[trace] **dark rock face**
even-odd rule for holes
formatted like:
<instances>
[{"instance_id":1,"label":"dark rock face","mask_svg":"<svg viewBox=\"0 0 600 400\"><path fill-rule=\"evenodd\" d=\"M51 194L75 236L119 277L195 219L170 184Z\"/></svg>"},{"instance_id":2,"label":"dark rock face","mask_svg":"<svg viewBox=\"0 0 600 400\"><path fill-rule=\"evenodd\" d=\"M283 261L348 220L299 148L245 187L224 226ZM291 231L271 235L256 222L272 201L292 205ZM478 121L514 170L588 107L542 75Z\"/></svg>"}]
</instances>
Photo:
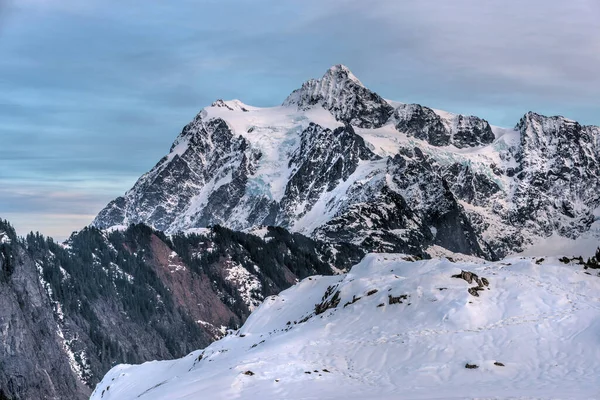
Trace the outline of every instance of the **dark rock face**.
<instances>
[{"instance_id":1,"label":"dark rock face","mask_svg":"<svg viewBox=\"0 0 600 400\"><path fill-rule=\"evenodd\" d=\"M300 109L306 109L319 104L331 112L337 120L355 126L363 128L377 128L386 123L393 112L393 107L377 94L364 87L360 81L343 65L336 65L328 70L320 80L310 80L304 83L301 88L294 91L284 102L283 106L296 106Z\"/></svg>"},{"instance_id":2,"label":"dark rock face","mask_svg":"<svg viewBox=\"0 0 600 400\"><path fill-rule=\"evenodd\" d=\"M450 189L448 182L438 173L428 158L416 147L411 151L405 151L403 156L397 155L390 161L390 171L393 181L408 200L409 204L420 216L421 225L431 232L432 244L436 244L453 252L476 255L484 258L495 259L495 254L488 249L486 243L478 237L465 212Z\"/></svg>"},{"instance_id":3,"label":"dark rock face","mask_svg":"<svg viewBox=\"0 0 600 400\"><path fill-rule=\"evenodd\" d=\"M90 395L91 390L82 383L71 367L63 347L62 332L57 322L59 309L46 295L46 289L39 277L35 262L23 248L10 225L0 219L0 343L0 394L10 399L45 399L84 398Z\"/></svg>"},{"instance_id":4,"label":"dark rock face","mask_svg":"<svg viewBox=\"0 0 600 400\"><path fill-rule=\"evenodd\" d=\"M403 132L410 136L426 141L430 144L436 146L447 146L451 144L451 133L443 123L441 117L437 115L434 111L426 107L421 106L417 104L406 104L398 107L394 112L395 126L398 131Z\"/></svg>"},{"instance_id":5,"label":"dark rock face","mask_svg":"<svg viewBox=\"0 0 600 400\"><path fill-rule=\"evenodd\" d=\"M351 242L369 251L376 252L399 252L426 256L425 248L435 244L454 252L459 252L492 259L497 257L477 234L463 208L457 201L445 179L437 173L434 167L420 150L414 148L387 160L386 164L370 179L368 192L359 186L368 196L362 201L344 208L333 218L315 231L314 235L322 240L334 242Z\"/></svg>"},{"instance_id":6,"label":"dark rock face","mask_svg":"<svg viewBox=\"0 0 600 400\"><path fill-rule=\"evenodd\" d=\"M212 212L217 212L210 222L219 223L231 210L219 205L235 203L239 198L239 186L243 185L244 177L240 171L248 167L249 160L243 152L246 147L245 141L241 138L235 138L225 121L218 119L203 121L200 115L187 125L171 148L171 154L164 158L149 172L140 178L132 191L110 203L96 218L95 225L99 227L112 227L117 220L126 225L130 222L143 222L152 221L152 225L159 230L166 230L189 205L190 201L215 174L234 175L233 181L214 193L208 202L205 214L197 217L203 221L210 219L206 215ZM224 198L230 201L224 203Z\"/></svg>"},{"instance_id":7,"label":"dark rock face","mask_svg":"<svg viewBox=\"0 0 600 400\"><path fill-rule=\"evenodd\" d=\"M441 171L442 175L448 180L452 193L458 198L465 201L470 204L484 207L489 204L489 199L502 190L497 183L484 174L473 171L469 166L456 163L448 166Z\"/></svg>"},{"instance_id":8,"label":"dark rock face","mask_svg":"<svg viewBox=\"0 0 600 400\"><path fill-rule=\"evenodd\" d=\"M403 104L396 108L393 115L396 129L408 135L425 141L434 146L444 146L453 145L458 148L462 148L473 147L490 144L494 141L495 137L488 122L474 116L469 116L448 114L443 117L435 112L431 109L417 104Z\"/></svg>"},{"instance_id":9,"label":"dark rock face","mask_svg":"<svg viewBox=\"0 0 600 400\"><path fill-rule=\"evenodd\" d=\"M459 148L473 147L492 143L494 141L495 137L488 122L475 116L470 116L456 115L456 130L454 133L452 143Z\"/></svg>"},{"instance_id":10,"label":"dark rock face","mask_svg":"<svg viewBox=\"0 0 600 400\"><path fill-rule=\"evenodd\" d=\"M8 224L0 223L0 233L10 232L10 244L0 243L0 297L3 306L0 311L1 362L0 387L8 398L83 399L108 370L117 363L140 363L148 360L177 358L206 345L224 334L225 329L238 327L264 298L278 293L306 276L333 273L332 267L343 269L357 262L365 253L350 245L334 249L330 246L280 228L268 228L264 238L216 227L201 234L167 236L144 225L132 225L128 229L107 234L93 228L86 229L71 237L64 247L38 235L29 235L25 240L17 238Z\"/></svg>"},{"instance_id":11,"label":"dark rock face","mask_svg":"<svg viewBox=\"0 0 600 400\"><path fill-rule=\"evenodd\" d=\"M360 161L376 160L380 158L374 154L366 147L363 139L355 133L353 128L349 125L331 131L311 122L308 128L301 133L301 142L299 147L292 155L289 163L293 172L287 184L284 197L280 206L281 214L278 218L278 224L286 226L294 219L302 216L313 207L324 192L331 192L342 182L347 180L355 171ZM303 204L299 210L297 204ZM293 210L297 212L290 213Z\"/></svg>"},{"instance_id":12,"label":"dark rock face","mask_svg":"<svg viewBox=\"0 0 600 400\"><path fill-rule=\"evenodd\" d=\"M582 126L576 122L560 117L547 117L529 112L519 122L515 128L521 133L521 144L516 156L519 166L515 171L515 189L513 199L516 208L508 215L515 223L526 226L533 220L539 229L547 235L555 231L564 236L574 238L582 232L587 230L594 220L593 211L599 205L600 175L600 127Z\"/></svg>"},{"instance_id":13,"label":"dark rock face","mask_svg":"<svg viewBox=\"0 0 600 400\"><path fill-rule=\"evenodd\" d=\"M431 235L428 230L424 229L417 217L407 204L403 197L383 186L380 192L373 197L368 203L362 203L351 205L342 213L325 224L315 232L315 236L322 240L334 242L351 242L370 252L394 252L424 255L424 245L431 241Z\"/></svg>"}]
</instances>

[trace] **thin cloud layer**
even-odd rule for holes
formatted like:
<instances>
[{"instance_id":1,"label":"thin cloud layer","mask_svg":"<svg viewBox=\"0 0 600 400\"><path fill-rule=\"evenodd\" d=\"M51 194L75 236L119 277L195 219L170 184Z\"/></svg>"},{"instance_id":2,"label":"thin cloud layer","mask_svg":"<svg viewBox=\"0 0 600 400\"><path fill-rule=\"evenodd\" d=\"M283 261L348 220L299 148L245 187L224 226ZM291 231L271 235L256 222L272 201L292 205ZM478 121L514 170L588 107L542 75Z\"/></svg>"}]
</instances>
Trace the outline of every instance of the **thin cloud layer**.
<instances>
[{"instance_id":1,"label":"thin cloud layer","mask_svg":"<svg viewBox=\"0 0 600 400\"><path fill-rule=\"evenodd\" d=\"M63 237L91 221L92 216L108 201L124 191L166 152L178 132L200 109L218 98L237 98L257 106L275 106L306 79L319 76L331 65L344 62L365 84L387 98L481 116L498 125L511 126L529 109L548 114L563 114L587 124L598 124L600 78L597 72L600 62L600 3L592 0L559 1L537 0L525 1L425 0L416 2L340 0L327 2L311 0L293 4L274 0L201 2L189 1L150 3L137 0L125 1L24 0L0 2L0 159L0 217L10 216L19 227L34 214L42 232ZM64 193L66 197L49 196L47 191Z\"/></svg>"}]
</instances>

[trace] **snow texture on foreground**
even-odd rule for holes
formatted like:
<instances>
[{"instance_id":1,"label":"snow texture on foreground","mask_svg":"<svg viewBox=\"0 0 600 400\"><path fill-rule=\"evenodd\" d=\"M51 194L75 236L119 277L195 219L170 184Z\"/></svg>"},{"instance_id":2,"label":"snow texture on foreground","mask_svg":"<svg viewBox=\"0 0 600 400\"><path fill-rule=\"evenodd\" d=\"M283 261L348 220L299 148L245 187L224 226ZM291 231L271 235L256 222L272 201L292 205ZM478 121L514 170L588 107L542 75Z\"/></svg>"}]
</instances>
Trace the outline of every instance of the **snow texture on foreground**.
<instances>
[{"instance_id":1,"label":"snow texture on foreground","mask_svg":"<svg viewBox=\"0 0 600 400\"><path fill-rule=\"evenodd\" d=\"M586 274L581 265L566 265L554 259L541 262L531 258L513 258L494 263L453 263L447 260L405 261L401 255L374 254L368 256L345 275L307 278L279 295L267 298L240 330L179 360L149 362L139 366L121 365L114 367L97 387L92 399L330 399L418 399L509 398L600 399L600 277ZM475 298L467 289L476 285L451 276L466 269L488 279L490 285ZM331 285L330 298L339 290L340 304L314 316L315 307ZM389 304L389 295L396 297L407 295L396 304ZM478 365L476 369L465 369L466 363Z\"/></svg>"}]
</instances>

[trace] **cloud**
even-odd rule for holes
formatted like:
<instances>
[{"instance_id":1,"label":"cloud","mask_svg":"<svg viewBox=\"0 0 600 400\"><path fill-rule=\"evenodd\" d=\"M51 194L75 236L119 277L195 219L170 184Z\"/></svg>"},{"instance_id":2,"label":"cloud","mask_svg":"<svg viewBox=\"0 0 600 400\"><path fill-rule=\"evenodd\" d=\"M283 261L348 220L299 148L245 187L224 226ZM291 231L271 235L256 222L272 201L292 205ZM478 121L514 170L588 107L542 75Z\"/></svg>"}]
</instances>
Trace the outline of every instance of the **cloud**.
<instances>
[{"instance_id":1,"label":"cloud","mask_svg":"<svg viewBox=\"0 0 600 400\"><path fill-rule=\"evenodd\" d=\"M100 210L112 196L112 191L97 187L92 187L85 190L85 186L73 185L69 187L62 182L56 186L50 184L40 187L37 181L35 185L30 182L15 182L7 183L0 180L0 218L9 220L15 227L19 235L25 235L31 231L35 232L39 231L60 241L64 240L74 231L79 230L92 222L96 212Z\"/></svg>"},{"instance_id":2,"label":"cloud","mask_svg":"<svg viewBox=\"0 0 600 400\"><path fill-rule=\"evenodd\" d=\"M59 242L66 240L72 232L79 231L85 226L89 225L93 219L95 215L65 214L39 213L31 212L26 213L2 213L0 217L7 220L13 225L19 236L24 236L31 232L40 232L45 235L53 238Z\"/></svg>"},{"instance_id":3,"label":"cloud","mask_svg":"<svg viewBox=\"0 0 600 400\"><path fill-rule=\"evenodd\" d=\"M530 109L557 111L574 103L583 107L598 103L596 94L600 88L600 78L596 71L600 61L599 43L600 29L596 19L600 12L600 4L594 1L561 2L557 1L485 1L461 0L450 2L425 0L416 2L378 1L374 2L349 1L337 2L338 7L310 20L301 30L313 32L320 31L326 48L333 54L340 53L364 82L372 82L384 96L412 101L429 101L435 104L474 108L487 104L492 108L519 106L521 114ZM575 117L590 123L599 122L594 114L579 112ZM489 118L495 118L493 110Z\"/></svg>"},{"instance_id":4,"label":"cloud","mask_svg":"<svg viewBox=\"0 0 600 400\"><path fill-rule=\"evenodd\" d=\"M41 212L84 215L90 214L90 209L96 209L98 212L110 199L110 194L96 187L85 190L82 188L66 188L62 184L59 186L49 185L42 187L25 182L21 182L17 185L9 185L3 184L0 190L0 209L4 213L16 213L20 212L24 213L33 210L37 212Z\"/></svg>"},{"instance_id":5,"label":"cloud","mask_svg":"<svg viewBox=\"0 0 600 400\"><path fill-rule=\"evenodd\" d=\"M423 104L442 109L479 115L498 125L511 126L529 109L548 114L563 114L589 124L598 124L600 77L596 70L600 62L600 3L594 0L475 1L469 0L369 1L354 0L283 2L277 0L145 2L140 1L13 0L3 6L0 2L0 184L9 187L0 200L0 212L69 214L68 207L75 207L77 215L93 215L103 202L124 192L136 179L159 160L184 125L201 109L217 98L237 98L257 106L275 106L308 78L321 76L330 65L346 63L364 83L386 98ZM14 189L24 185L32 197L18 197ZM54 194L63 190L75 197L67 199Z\"/></svg>"}]
</instances>

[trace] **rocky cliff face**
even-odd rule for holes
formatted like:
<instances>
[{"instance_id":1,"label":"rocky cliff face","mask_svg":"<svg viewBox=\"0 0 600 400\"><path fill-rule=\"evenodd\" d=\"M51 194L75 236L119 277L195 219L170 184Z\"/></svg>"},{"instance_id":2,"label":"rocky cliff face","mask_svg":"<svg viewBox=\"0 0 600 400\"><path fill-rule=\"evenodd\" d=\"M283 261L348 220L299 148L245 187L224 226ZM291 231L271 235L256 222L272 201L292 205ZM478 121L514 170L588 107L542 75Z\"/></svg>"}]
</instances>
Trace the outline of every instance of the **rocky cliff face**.
<instances>
[{"instance_id":1,"label":"rocky cliff face","mask_svg":"<svg viewBox=\"0 0 600 400\"><path fill-rule=\"evenodd\" d=\"M296 90L284 101L283 106L296 107L301 110L306 110L315 106L321 106L329 111L339 121L362 128L376 128L385 124L393 112L393 107L380 96L366 88L352 73L348 68L342 65L336 65L328 70L322 78L317 80L312 79L304 83L301 88Z\"/></svg>"},{"instance_id":2,"label":"rocky cliff face","mask_svg":"<svg viewBox=\"0 0 600 400\"><path fill-rule=\"evenodd\" d=\"M0 219L0 344L0 398L17 399L49 399L82 398L91 393L90 388L83 384L72 369L64 349L65 344L63 332L59 322L63 315L61 307L48 296L46 282L39 278L39 267L26 251L7 222Z\"/></svg>"},{"instance_id":3,"label":"rocky cliff face","mask_svg":"<svg viewBox=\"0 0 600 400\"><path fill-rule=\"evenodd\" d=\"M219 101L201 111L176 139L171 151L125 195L110 203L93 222L99 228L141 222L171 233L218 224L239 230L251 230L266 225L277 225L331 243L351 243L369 251L402 251L420 255L459 252L494 259L519 251L552 233L573 239L587 230L596 218L593 211L600 207L598 185L599 127L585 127L561 117L546 117L528 112L513 130L493 127L483 119L430 109L421 105L392 103L367 89L345 66L333 66L321 79L308 81L286 99L283 106L265 109L248 106L238 101Z\"/></svg>"},{"instance_id":4,"label":"rocky cliff face","mask_svg":"<svg viewBox=\"0 0 600 400\"><path fill-rule=\"evenodd\" d=\"M531 221L547 235L555 231L566 237L575 238L582 232L586 231L594 220L593 212L599 206L600 190L600 128L591 126L582 126L577 122L561 117L546 117L530 112L525 115L516 126L521 135L520 145L515 154L518 166L512 173L515 178L515 190L513 196L514 209L510 215L516 222L526 225Z\"/></svg>"},{"instance_id":5,"label":"rocky cliff face","mask_svg":"<svg viewBox=\"0 0 600 400\"><path fill-rule=\"evenodd\" d=\"M434 146L444 146L453 145L457 148L465 148L491 144L495 137L488 122L474 116L467 116L438 112L426 107L416 104L401 104L396 109L393 116L396 129L410 137L414 137L425 141Z\"/></svg>"},{"instance_id":6,"label":"rocky cliff face","mask_svg":"<svg viewBox=\"0 0 600 400\"><path fill-rule=\"evenodd\" d=\"M105 232L90 227L73 236L62 246L39 235L32 235L20 240L6 222L0 228L0 297L3 306L0 312L0 337L3 344L0 348L0 389L9 399L84 399L107 370L118 363L137 363L152 360L180 357L219 338L229 329L239 326L266 296L278 293L304 277L316 274L332 274L334 269L346 267L364 255L359 249L347 246L336 248L278 228L265 229L250 235L217 227L192 234L169 237L144 225L135 225L121 231Z\"/></svg>"}]
</instances>

